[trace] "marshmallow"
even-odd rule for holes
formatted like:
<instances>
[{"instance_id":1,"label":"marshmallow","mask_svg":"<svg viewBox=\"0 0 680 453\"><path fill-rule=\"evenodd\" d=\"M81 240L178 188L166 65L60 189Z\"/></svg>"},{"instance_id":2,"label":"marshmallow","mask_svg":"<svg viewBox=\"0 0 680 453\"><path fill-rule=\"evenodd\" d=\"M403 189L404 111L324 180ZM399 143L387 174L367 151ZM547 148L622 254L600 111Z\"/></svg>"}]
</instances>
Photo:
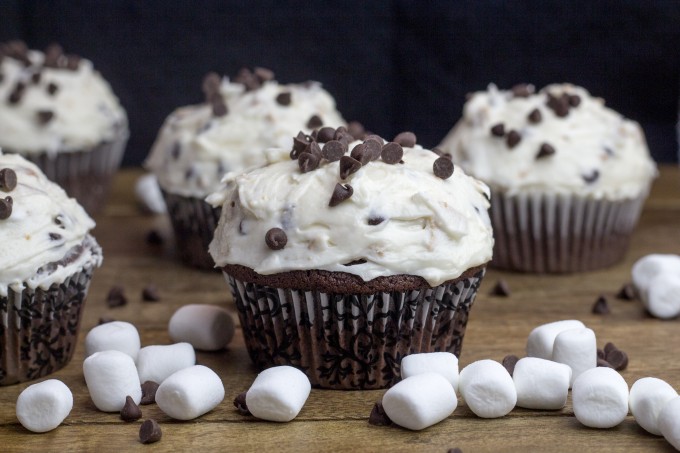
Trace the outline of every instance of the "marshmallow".
<instances>
[{"instance_id":1,"label":"marshmallow","mask_svg":"<svg viewBox=\"0 0 680 453\"><path fill-rule=\"evenodd\" d=\"M199 350L212 351L222 349L232 340L234 333L234 323L228 311L220 307L206 304L189 304L178 309L170 319L168 329L170 337L176 342L188 342L195 348Z\"/></svg>"},{"instance_id":2,"label":"marshmallow","mask_svg":"<svg viewBox=\"0 0 680 453\"><path fill-rule=\"evenodd\" d=\"M454 354L447 352L431 352L429 353L417 353L408 355L401 360L401 376L403 379L419 374L429 372L434 372L440 374L448 380L456 392L458 388L459 372L458 359Z\"/></svg>"},{"instance_id":3,"label":"marshmallow","mask_svg":"<svg viewBox=\"0 0 680 453\"><path fill-rule=\"evenodd\" d=\"M629 399L629 408L637 423L644 429L650 433L656 435L662 435L657 422L659 414L666 404L671 400L678 397L678 393L667 383L663 380L651 377L646 377L638 380L634 383L630 390Z\"/></svg>"},{"instance_id":4,"label":"marshmallow","mask_svg":"<svg viewBox=\"0 0 680 453\"><path fill-rule=\"evenodd\" d=\"M513 380L507 370L498 362L491 360L480 360L469 365L462 370L459 377L459 389L461 395L470 409L478 416L484 418L494 418L501 417L509 413L514 407L517 401L517 394Z\"/></svg>"},{"instance_id":5,"label":"marshmallow","mask_svg":"<svg viewBox=\"0 0 680 453\"><path fill-rule=\"evenodd\" d=\"M190 420L198 417L212 410L223 400L225 392L221 379L213 370L201 365L195 365L175 372L161 383L156 392L156 403L163 412L173 418L180 420Z\"/></svg>"},{"instance_id":6,"label":"marshmallow","mask_svg":"<svg viewBox=\"0 0 680 453\"><path fill-rule=\"evenodd\" d=\"M304 405L311 391L311 385L309 379L302 371L290 366L277 366L262 371L256 378L246 394L246 405L252 415L261 419L279 422L288 422L296 417Z\"/></svg>"},{"instance_id":7,"label":"marshmallow","mask_svg":"<svg viewBox=\"0 0 680 453\"><path fill-rule=\"evenodd\" d=\"M133 360L137 360L137 355L140 349L140 339L139 334L135 326L127 322L117 321L113 321L96 326L89 331L85 339L86 358L97 352L109 350L115 350L123 352L130 356Z\"/></svg>"},{"instance_id":8,"label":"marshmallow","mask_svg":"<svg viewBox=\"0 0 680 453\"><path fill-rule=\"evenodd\" d=\"M572 370L569 366L544 359L530 357L526 357L519 360L516 365L512 377L517 393L517 406L532 409L556 410L565 406L567 399Z\"/></svg>"},{"instance_id":9,"label":"marshmallow","mask_svg":"<svg viewBox=\"0 0 680 453\"><path fill-rule=\"evenodd\" d=\"M130 396L137 405L141 399L141 387L135 363L130 356L122 352L114 350L108 350L94 353L83 362L83 370L86 383L92 400L97 408L104 412L119 412L126 403L126 396Z\"/></svg>"},{"instance_id":10,"label":"marshmallow","mask_svg":"<svg viewBox=\"0 0 680 453\"><path fill-rule=\"evenodd\" d=\"M658 417L658 427L661 433L664 437L676 450L680 450L680 397L676 397L665 404Z\"/></svg>"},{"instance_id":11,"label":"marshmallow","mask_svg":"<svg viewBox=\"0 0 680 453\"><path fill-rule=\"evenodd\" d=\"M650 313L657 318L668 319L673 318L680 315L680 274L662 273L653 277L649 282L649 286L645 293L641 294L642 302Z\"/></svg>"},{"instance_id":12,"label":"marshmallow","mask_svg":"<svg viewBox=\"0 0 680 453\"><path fill-rule=\"evenodd\" d=\"M137 179L135 186L135 193L138 199L149 212L156 214L164 214L167 210L166 205L155 175L153 174L146 174Z\"/></svg>"},{"instance_id":13,"label":"marshmallow","mask_svg":"<svg viewBox=\"0 0 680 453\"><path fill-rule=\"evenodd\" d=\"M622 376L612 368L604 367L597 367L585 371L578 376L574 382L572 390L572 402L575 416L583 425L594 428L611 428L621 423L626 417L628 410L628 387Z\"/></svg>"},{"instance_id":14,"label":"marshmallow","mask_svg":"<svg viewBox=\"0 0 680 453\"><path fill-rule=\"evenodd\" d=\"M586 327L581 321L575 320L564 320L550 323L539 326L533 329L528 338L526 349L527 356L531 357L535 357L552 360L553 346L555 338L560 332L571 329Z\"/></svg>"},{"instance_id":15,"label":"marshmallow","mask_svg":"<svg viewBox=\"0 0 680 453\"><path fill-rule=\"evenodd\" d=\"M31 385L21 392L16 402L16 414L21 425L32 432L43 433L54 429L60 425L69 414L73 406L73 396L69 388L61 381L54 379L50 379L39 383Z\"/></svg>"},{"instance_id":16,"label":"marshmallow","mask_svg":"<svg viewBox=\"0 0 680 453\"><path fill-rule=\"evenodd\" d=\"M671 274L680 277L680 256L669 254L651 254L643 257L634 263L631 272L633 284L643 300L647 298L647 293L654 277L663 274Z\"/></svg>"},{"instance_id":17,"label":"marshmallow","mask_svg":"<svg viewBox=\"0 0 680 453\"><path fill-rule=\"evenodd\" d=\"M455 391L447 378L438 373L428 372L409 377L397 383L384 394L382 401L383 408L388 417L396 424L411 430L421 430L442 421L452 414L457 406L457 399Z\"/></svg>"},{"instance_id":18,"label":"marshmallow","mask_svg":"<svg viewBox=\"0 0 680 453\"><path fill-rule=\"evenodd\" d=\"M177 343L172 345L158 345L148 346L140 349L137 360L137 367L140 383L148 381L152 381L160 384L168 377L177 371L195 365L196 361L196 357L193 347L188 343Z\"/></svg>"},{"instance_id":19,"label":"marshmallow","mask_svg":"<svg viewBox=\"0 0 680 453\"><path fill-rule=\"evenodd\" d=\"M588 328L577 328L566 330L561 332L555 337L552 360L556 362L568 365L572 371L570 382L570 387L574 381L582 372L597 366L597 348L596 339L594 331Z\"/></svg>"}]
</instances>

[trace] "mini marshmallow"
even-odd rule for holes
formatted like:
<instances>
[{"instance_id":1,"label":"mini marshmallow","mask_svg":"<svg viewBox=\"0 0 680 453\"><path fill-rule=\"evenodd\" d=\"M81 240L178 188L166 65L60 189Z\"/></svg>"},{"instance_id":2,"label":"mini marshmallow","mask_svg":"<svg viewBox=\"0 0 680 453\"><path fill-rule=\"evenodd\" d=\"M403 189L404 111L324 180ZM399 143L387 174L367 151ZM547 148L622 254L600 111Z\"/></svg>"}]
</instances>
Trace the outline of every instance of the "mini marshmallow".
<instances>
[{"instance_id":1,"label":"mini marshmallow","mask_svg":"<svg viewBox=\"0 0 680 453\"><path fill-rule=\"evenodd\" d=\"M664 437L676 450L680 450L680 397L676 397L665 404L658 417L658 427L661 433Z\"/></svg>"},{"instance_id":2,"label":"mini marshmallow","mask_svg":"<svg viewBox=\"0 0 680 453\"><path fill-rule=\"evenodd\" d=\"M671 254L651 254L643 257L636 261L632 268L631 273L633 284L643 300L647 298L647 293L652 285L652 279L656 276L663 274L673 274L680 277L680 256Z\"/></svg>"},{"instance_id":3,"label":"mini marshmallow","mask_svg":"<svg viewBox=\"0 0 680 453\"><path fill-rule=\"evenodd\" d=\"M196 361L195 351L190 343L177 343L172 345L158 345L148 346L140 349L137 360L137 367L140 383L151 381L161 384L167 377L180 370L195 365Z\"/></svg>"},{"instance_id":4,"label":"mini marshmallow","mask_svg":"<svg viewBox=\"0 0 680 453\"><path fill-rule=\"evenodd\" d=\"M135 326L127 322L117 321L113 321L96 326L89 331L85 339L86 358L97 352L109 350L117 350L125 353L136 360L140 347L140 339L139 334Z\"/></svg>"},{"instance_id":5,"label":"mini marshmallow","mask_svg":"<svg viewBox=\"0 0 680 453\"><path fill-rule=\"evenodd\" d=\"M311 385L309 379L302 371L290 366L277 366L262 371L256 378L246 394L246 404L251 414L260 419L279 422L288 422L296 417L304 405L311 391Z\"/></svg>"},{"instance_id":6,"label":"mini marshmallow","mask_svg":"<svg viewBox=\"0 0 680 453\"><path fill-rule=\"evenodd\" d=\"M561 332L555 337L552 360L556 362L568 365L572 371L570 385L573 385L574 380L583 372L597 366L597 346L595 334L593 330L588 328L578 328L566 330Z\"/></svg>"},{"instance_id":7,"label":"mini marshmallow","mask_svg":"<svg viewBox=\"0 0 680 453\"><path fill-rule=\"evenodd\" d=\"M167 210L165 202L156 177L154 174L146 174L137 179L135 186L135 193L138 199L149 212L156 214L164 214Z\"/></svg>"},{"instance_id":8,"label":"mini marshmallow","mask_svg":"<svg viewBox=\"0 0 680 453\"><path fill-rule=\"evenodd\" d=\"M109 350L94 353L83 362L83 370L85 379L92 401L99 410L105 412L119 412L125 404L126 396L130 396L137 405L141 399L141 387L135 363L129 355L115 350Z\"/></svg>"},{"instance_id":9,"label":"mini marshmallow","mask_svg":"<svg viewBox=\"0 0 680 453\"><path fill-rule=\"evenodd\" d=\"M432 372L427 372L409 377L397 383L384 394L382 401L384 411L391 420L398 425L411 430L421 430L442 421L452 414L457 406L457 399L456 394L448 379L438 373Z\"/></svg>"},{"instance_id":10,"label":"mini marshmallow","mask_svg":"<svg viewBox=\"0 0 680 453\"><path fill-rule=\"evenodd\" d=\"M429 353L417 353L408 355L401 360L401 376L403 379L419 374L429 372L434 372L440 374L448 380L456 392L458 388L459 372L458 359L454 354L447 352L431 352Z\"/></svg>"},{"instance_id":11,"label":"mini marshmallow","mask_svg":"<svg viewBox=\"0 0 680 453\"><path fill-rule=\"evenodd\" d=\"M650 280L649 285L645 293L641 295L642 302L650 313L657 318L666 319L674 318L680 314L680 274L661 273L655 276Z\"/></svg>"},{"instance_id":12,"label":"mini marshmallow","mask_svg":"<svg viewBox=\"0 0 680 453\"><path fill-rule=\"evenodd\" d=\"M516 365L512 377L517 393L517 406L532 409L554 410L562 408L566 405L572 371L568 365L554 362L549 360L531 357L526 357L519 360Z\"/></svg>"},{"instance_id":13,"label":"mini marshmallow","mask_svg":"<svg viewBox=\"0 0 680 453\"><path fill-rule=\"evenodd\" d=\"M33 432L41 433L50 431L58 427L69 414L73 406L73 396L69 388L61 381L54 379L50 379L39 383L31 385L21 392L16 402L16 415L22 426Z\"/></svg>"},{"instance_id":14,"label":"mini marshmallow","mask_svg":"<svg viewBox=\"0 0 680 453\"><path fill-rule=\"evenodd\" d=\"M222 382L218 375L209 368L201 365L195 365L175 372L161 383L156 392L156 402L160 409L170 417L180 420L190 420L198 417L212 410L223 400L225 392Z\"/></svg>"},{"instance_id":15,"label":"mini marshmallow","mask_svg":"<svg viewBox=\"0 0 680 453\"><path fill-rule=\"evenodd\" d=\"M459 391L469 408L478 416L484 418L494 418L501 417L509 413L514 407L517 401L517 394L513 380L507 370L498 362L491 360L481 360L472 363L462 370L459 377Z\"/></svg>"},{"instance_id":16,"label":"mini marshmallow","mask_svg":"<svg viewBox=\"0 0 680 453\"><path fill-rule=\"evenodd\" d=\"M581 321L575 320L565 320L544 324L533 329L528 338L526 348L527 357L536 357L551 360L553 352L553 346L555 338L560 332L571 329L586 327Z\"/></svg>"},{"instance_id":17,"label":"mini marshmallow","mask_svg":"<svg viewBox=\"0 0 680 453\"><path fill-rule=\"evenodd\" d=\"M669 401L678 397L678 393L667 383L663 380L651 377L647 377L637 380L630 389L629 400L629 408L637 423L644 429L650 433L656 435L662 435L658 425L658 417L660 412Z\"/></svg>"},{"instance_id":18,"label":"mini marshmallow","mask_svg":"<svg viewBox=\"0 0 680 453\"><path fill-rule=\"evenodd\" d=\"M610 428L618 425L624 420L628 412L628 399L629 393L627 384L621 375L612 368L604 367L596 367L583 372L575 380L572 389L572 402L575 416L579 422L586 426L594 428Z\"/></svg>"},{"instance_id":19,"label":"mini marshmallow","mask_svg":"<svg viewBox=\"0 0 680 453\"><path fill-rule=\"evenodd\" d=\"M234 333L234 323L228 311L218 306L205 304L189 304L178 309L170 319L168 329L170 337L176 342L188 342L195 348L199 350L212 351L222 349L232 340Z\"/></svg>"}]
</instances>

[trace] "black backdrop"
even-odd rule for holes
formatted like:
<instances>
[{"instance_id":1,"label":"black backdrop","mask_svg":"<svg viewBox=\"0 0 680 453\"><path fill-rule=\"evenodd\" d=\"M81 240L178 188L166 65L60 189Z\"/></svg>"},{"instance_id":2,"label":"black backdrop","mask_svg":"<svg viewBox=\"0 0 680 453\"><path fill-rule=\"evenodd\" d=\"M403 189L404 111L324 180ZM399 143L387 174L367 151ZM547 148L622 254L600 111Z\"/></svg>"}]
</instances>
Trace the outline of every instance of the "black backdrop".
<instances>
[{"instance_id":1,"label":"black backdrop","mask_svg":"<svg viewBox=\"0 0 680 453\"><path fill-rule=\"evenodd\" d=\"M506 89L519 82L531 82L539 88L549 83L566 81L579 84L607 100L608 105L642 124L655 159L666 162L677 160L676 128L680 74L680 1L467 1L377 0L333 2L271 1L75 0L0 0L0 40L20 38L36 49L56 40L68 51L90 58L112 85L128 113L131 125L131 138L124 162L130 166L143 161L165 116L176 106L202 101L201 78L210 70L233 76L241 66L262 66L272 68L282 83L318 80L335 96L338 107L347 120L357 119L376 132L389 137L404 129L415 131L422 145L435 146L459 117L466 92L484 89L490 81Z\"/></svg>"}]
</instances>

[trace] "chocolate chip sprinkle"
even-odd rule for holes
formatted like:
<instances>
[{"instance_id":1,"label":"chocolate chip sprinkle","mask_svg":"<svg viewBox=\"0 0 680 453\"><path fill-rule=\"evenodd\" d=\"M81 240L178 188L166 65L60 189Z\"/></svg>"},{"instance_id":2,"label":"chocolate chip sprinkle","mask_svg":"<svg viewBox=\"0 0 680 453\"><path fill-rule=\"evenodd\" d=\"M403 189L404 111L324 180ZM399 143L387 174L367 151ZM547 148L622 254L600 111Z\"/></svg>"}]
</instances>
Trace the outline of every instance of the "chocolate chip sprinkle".
<instances>
[{"instance_id":1,"label":"chocolate chip sprinkle","mask_svg":"<svg viewBox=\"0 0 680 453\"><path fill-rule=\"evenodd\" d=\"M619 299L628 301L635 300L635 290L632 284L630 283L625 283L621 288L617 294L616 297Z\"/></svg>"},{"instance_id":2,"label":"chocolate chip sprinkle","mask_svg":"<svg viewBox=\"0 0 680 453\"><path fill-rule=\"evenodd\" d=\"M357 160L350 156L343 155L340 159L339 170L340 168L340 178L343 180L347 179L347 177L359 170L362 166L361 162Z\"/></svg>"},{"instance_id":3,"label":"chocolate chip sprinkle","mask_svg":"<svg viewBox=\"0 0 680 453\"><path fill-rule=\"evenodd\" d=\"M542 115L539 109L535 108L528 114L527 118L529 122L533 124L537 124L541 122L542 120Z\"/></svg>"},{"instance_id":4,"label":"chocolate chip sprinkle","mask_svg":"<svg viewBox=\"0 0 680 453\"><path fill-rule=\"evenodd\" d=\"M511 149L518 145L519 144L521 140L521 136L520 135L517 131L513 129L508 132L506 138L506 145Z\"/></svg>"},{"instance_id":5,"label":"chocolate chip sprinkle","mask_svg":"<svg viewBox=\"0 0 680 453\"><path fill-rule=\"evenodd\" d=\"M12 214L13 202L12 197L8 196L3 199L0 199L0 220L4 220L9 218Z\"/></svg>"},{"instance_id":6,"label":"chocolate chip sprinkle","mask_svg":"<svg viewBox=\"0 0 680 453\"><path fill-rule=\"evenodd\" d=\"M16 188L17 182L17 177L16 173L13 169L9 168L4 168L0 170L0 190L6 192L10 192Z\"/></svg>"},{"instance_id":7,"label":"chocolate chip sprinkle","mask_svg":"<svg viewBox=\"0 0 680 453\"><path fill-rule=\"evenodd\" d=\"M149 420L144 421L140 427L139 434L140 441L144 444L152 443L156 442L160 440L162 436L162 432L160 427L156 420L152 419L147 419Z\"/></svg>"},{"instance_id":8,"label":"chocolate chip sprinkle","mask_svg":"<svg viewBox=\"0 0 680 453\"><path fill-rule=\"evenodd\" d=\"M287 236L284 230L280 228L275 227L268 230L265 236L265 241L268 247L272 250L281 250L286 246L287 242Z\"/></svg>"},{"instance_id":9,"label":"chocolate chip sprinkle","mask_svg":"<svg viewBox=\"0 0 680 453\"><path fill-rule=\"evenodd\" d=\"M149 284L143 288L142 293L142 300L146 302L155 302L160 300L160 297L157 286L153 284Z\"/></svg>"},{"instance_id":10,"label":"chocolate chip sprinkle","mask_svg":"<svg viewBox=\"0 0 680 453\"><path fill-rule=\"evenodd\" d=\"M610 309L608 305L607 299L602 295L600 295L595 302L592 307L592 314L605 315L610 313Z\"/></svg>"},{"instance_id":11,"label":"chocolate chip sprinkle","mask_svg":"<svg viewBox=\"0 0 680 453\"><path fill-rule=\"evenodd\" d=\"M312 115L309 119L307 123L307 128L312 129L318 128L322 126L323 126L323 122L320 116L316 115Z\"/></svg>"},{"instance_id":12,"label":"chocolate chip sprinkle","mask_svg":"<svg viewBox=\"0 0 680 453\"><path fill-rule=\"evenodd\" d=\"M368 423L372 425L379 426L388 426L394 424L386 413L383 407L382 402L376 402L369 416Z\"/></svg>"},{"instance_id":13,"label":"chocolate chip sprinkle","mask_svg":"<svg viewBox=\"0 0 680 453\"><path fill-rule=\"evenodd\" d=\"M507 355L503 358L502 363L503 367L506 369L511 376L513 375L515 366L519 359L516 355Z\"/></svg>"},{"instance_id":14,"label":"chocolate chip sprinkle","mask_svg":"<svg viewBox=\"0 0 680 453\"><path fill-rule=\"evenodd\" d=\"M43 126L49 123L54 117L54 112L50 110L40 110L36 112L36 116L39 124Z\"/></svg>"},{"instance_id":15,"label":"chocolate chip sprinkle","mask_svg":"<svg viewBox=\"0 0 680 453\"><path fill-rule=\"evenodd\" d=\"M414 147L417 142L417 138L414 133L409 131L405 131L398 134L392 141L397 143L403 147Z\"/></svg>"},{"instance_id":16,"label":"chocolate chip sprinkle","mask_svg":"<svg viewBox=\"0 0 680 453\"><path fill-rule=\"evenodd\" d=\"M318 168L320 163L320 158L318 154L308 152L304 152L299 155L298 160L298 164L299 168L302 173L306 173L314 170Z\"/></svg>"},{"instance_id":17,"label":"chocolate chip sprinkle","mask_svg":"<svg viewBox=\"0 0 680 453\"><path fill-rule=\"evenodd\" d=\"M499 279L491 291L490 294L494 296L509 297L511 293L508 283L503 279Z\"/></svg>"},{"instance_id":18,"label":"chocolate chip sprinkle","mask_svg":"<svg viewBox=\"0 0 680 453\"><path fill-rule=\"evenodd\" d=\"M337 182L334 188L333 193L329 202L329 207L334 207L338 205L351 197L353 193L353 189L351 185L347 184L343 185L338 183Z\"/></svg>"},{"instance_id":19,"label":"chocolate chip sprinkle","mask_svg":"<svg viewBox=\"0 0 680 453\"><path fill-rule=\"evenodd\" d=\"M152 381L145 381L141 386L142 396L140 402L141 405L146 405L150 404L155 403L155 398L156 392L159 386L158 382Z\"/></svg>"},{"instance_id":20,"label":"chocolate chip sprinkle","mask_svg":"<svg viewBox=\"0 0 680 453\"><path fill-rule=\"evenodd\" d=\"M139 407L134 401L131 396L126 396L126 400L124 405L120 412L120 417L123 421L130 422L138 420L142 417L142 413Z\"/></svg>"},{"instance_id":21,"label":"chocolate chip sprinkle","mask_svg":"<svg viewBox=\"0 0 680 453\"><path fill-rule=\"evenodd\" d=\"M279 105L284 106L288 106L291 104L292 96L291 92L280 92L276 97L276 101Z\"/></svg>"},{"instance_id":22,"label":"chocolate chip sprinkle","mask_svg":"<svg viewBox=\"0 0 680 453\"><path fill-rule=\"evenodd\" d=\"M347 150L347 147L337 140L331 140L326 143L321 151L322 157L330 162L339 161L345 154Z\"/></svg>"},{"instance_id":23,"label":"chocolate chip sprinkle","mask_svg":"<svg viewBox=\"0 0 680 453\"><path fill-rule=\"evenodd\" d=\"M442 179L447 179L453 174L454 170L454 166L450 158L443 157L438 157L433 164L433 171L435 176Z\"/></svg>"},{"instance_id":24,"label":"chocolate chip sprinkle","mask_svg":"<svg viewBox=\"0 0 680 453\"><path fill-rule=\"evenodd\" d=\"M115 285L111 287L107 295L106 301L108 306L112 308L122 306L127 304L127 299L124 293L124 288L120 285Z\"/></svg>"},{"instance_id":25,"label":"chocolate chip sprinkle","mask_svg":"<svg viewBox=\"0 0 680 453\"><path fill-rule=\"evenodd\" d=\"M252 415L248 409L246 402L246 396L247 392L245 391L236 396L233 403L238 413L243 416L247 416Z\"/></svg>"},{"instance_id":26,"label":"chocolate chip sprinkle","mask_svg":"<svg viewBox=\"0 0 680 453\"><path fill-rule=\"evenodd\" d=\"M388 164L396 164L402 159L403 155L403 150L402 146L395 142L389 142L382 146L381 153L381 157L382 161Z\"/></svg>"},{"instance_id":27,"label":"chocolate chip sprinkle","mask_svg":"<svg viewBox=\"0 0 680 453\"><path fill-rule=\"evenodd\" d=\"M490 130L491 135L492 135L496 137L503 137L505 134L505 128L503 123L498 123L491 127Z\"/></svg>"},{"instance_id":28,"label":"chocolate chip sprinkle","mask_svg":"<svg viewBox=\"0 0 680 453\"><path fill-rule=\"evenodd\" d=\"M551 156L555 154L555 148L551 145L547 143L543 143L540 147L538 152L535 157L537 160L545 158Z\"/></svg>"}]
</instances>

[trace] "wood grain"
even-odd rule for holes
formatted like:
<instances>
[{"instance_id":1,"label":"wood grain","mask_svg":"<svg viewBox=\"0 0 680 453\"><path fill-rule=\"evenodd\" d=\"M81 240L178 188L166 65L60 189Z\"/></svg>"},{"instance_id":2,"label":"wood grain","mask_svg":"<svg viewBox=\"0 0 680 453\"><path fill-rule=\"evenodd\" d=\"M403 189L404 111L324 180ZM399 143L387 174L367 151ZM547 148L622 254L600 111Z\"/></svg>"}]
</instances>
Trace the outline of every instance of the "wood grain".
<instances>
[{"instance_id":1,"label":"wood grain","mask_svg":"<svg viewBox=\"0 0 680 453\"><path fill-rule=\"evenodd\" d=\"M516 409L503 419L485 420L477 418L461 403L452 416L443 422L418 433L394 427L373 427L366 422L374 402L380 399L384 391L340 391L314 390L298 418L287 424L269 423L238 415L231 403L234 397L249 386L256 375L239 332L227 350L215 353L197 353L198 362L216 370L223 380L227 397L215 410L192 422L171 421L155 405L142 407L144 418L157 418L163 430L163 439L155 445L141 445L137 439L140 422L124 423L117 414L106 414L96 410L90 399L82 376L83 336L102 316L132 322L139 328L143 345L171 343L166 329L169 318L177 308L186 303L206 303L226 306L236 315L226 283L219 273L195 271L174 261L171 239L161 246L148 246L145 235L153 228L170 238L169 224L163 216L144 215L132 197L132 188L140 170L127 170L118 174L114 191L94 233L104 249L104 265L95 272L86 307L79 344L71 364L50 377L63 380L74 393L74 409L61 427L46 434L31 434L18 424L14 413L17 396L29 383L0 388L0 451L131 451L146 449L157 451L250 451L261 450L292 451L445 451L456 446L465 451L564 451L578 448L584 451L674 451L662 438L647 435L630 416L618 427L606 430L586 429L575 420L571 404L559 411L536 411ZM637 378L656 375L680 390L680 362L676 359L680 344L678 320L662 321L648 317L640 303L621 301L612 297L629 278L632 263L645 254L659 252L680 254L680 168L663 166L624 262L603 271L561 276L537 276L489 271L472 310L461 358L461 366L485 357L500 360L509 353L522 355L528 333L538 324L563 319L578 318L595 330L600 347L610 340L629 354L630 365L622 374L630 386ZM129 301L125 307L108 308L105 302L107 292L113 284L123 284ZM608 297L612 314L605 316L591 314L591 306L601 293ZM509 298L489 296L490 289L499 278L505 279L513 291ZM160 302L142 302L141 290L150 283L157 285L162 298Z\"/></svg>"}]
</instances>

